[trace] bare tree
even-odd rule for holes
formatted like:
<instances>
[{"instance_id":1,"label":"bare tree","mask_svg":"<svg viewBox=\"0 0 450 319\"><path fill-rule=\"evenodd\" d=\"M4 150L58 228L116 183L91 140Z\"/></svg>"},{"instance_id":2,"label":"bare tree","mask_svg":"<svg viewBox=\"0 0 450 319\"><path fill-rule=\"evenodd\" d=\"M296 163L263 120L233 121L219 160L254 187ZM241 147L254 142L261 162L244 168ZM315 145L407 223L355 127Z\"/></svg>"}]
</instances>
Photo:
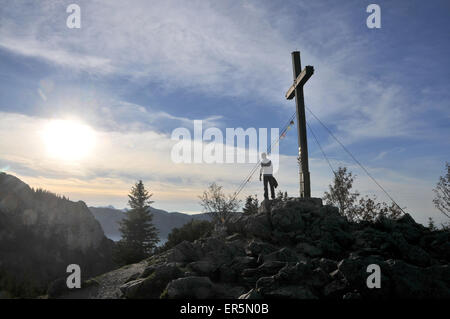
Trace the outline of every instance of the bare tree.
<instances>
[{"instance_id":1,"label":"bare tree","mask_svg":"<svg viewBox=\"0 0 450 319\"><path fill-rule=\"evenodd\" d=\"M445 176L440 176L439 181L436 186L433 190L435 194L435 198L433 200L435 207L439 209L447 218L450 218L450 164L446 161L446 168L447 172Z\"/></svg>"},{"instance_id":2,"label":"bare tree","mask_svg":"<svg viewBox=\"0 0 450 319\"><path fill-rule=\"evenodd\" d=\"M216 183L212 183L207 190L203 192L202 196L199 196L200 200L200 204L204 209L204 211L210 214L214 223L226 223L233 214L235 212L239 209L240 205L240 201L230 195L225 195L222 190L222 186L217 185Z\"/></svg>"},{"instance_id":3,"label":"bare tree","mask_svg":"<svg viewBox=\"0 0 450 319\"><path fill-rule=\"evenodd\" d=\"M354 206L359 194L357 191L352 193L351 191L354 179L354 178L351 172L347 172L347 167L339 167L337 172L335 174L334 180L334 184L329 186L329 192L325 192L323 198L328 205L334 205L338 207L342 215L349 217L349 219L353 219L352 215L354 214Z\"/></svg>"}]
</instances>

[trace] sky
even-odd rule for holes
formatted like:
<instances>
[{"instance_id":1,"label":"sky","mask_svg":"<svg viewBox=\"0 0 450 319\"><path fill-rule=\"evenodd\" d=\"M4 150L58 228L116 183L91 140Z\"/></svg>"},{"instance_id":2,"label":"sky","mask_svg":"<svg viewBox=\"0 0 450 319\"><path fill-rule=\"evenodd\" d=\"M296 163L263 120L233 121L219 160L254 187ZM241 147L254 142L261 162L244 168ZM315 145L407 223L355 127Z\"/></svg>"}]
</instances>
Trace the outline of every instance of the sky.
<instances>
[{"instance_id":1,"label":"sky","mask_svg":"<svg viewBox=\"0 0 450 319\"><path fill-rule=\"evenodd\" d=\"M357 0L335 1L79 1L0 1L0 170L17 176L33 187L41 187L76 200L83 200L90 206L126 207L128 190L140 178L153 195L154 207L171 211L194 213L202 212L198 197L212 181L221 184L226 193L233 193L252 167L252 163L174 163L170 153L176 141L170 139L174 129L184 127L193 132L193 120L203 120L203 128L217 128L225 134L226 128L282 128L295 110L295 101L285 99L284 94L292 83L291 51L301 51L302 66L313 65L316 71L304 88L305 103L346 146L398 203L419 222L426 223L429 216L439 223L447 220L433 205L433 190L450 157L450 41L450 3L446 1L376 1L381 9L381 28L369 29L366 24L368 2ZM308 111L307 120L334 168L345 166L356 175L354 187L363 195L377 196L380 201L390 201L328 134ZM280 189L298 197L297 137L293 128L279 144L280 168L276 175ZM334 175L310 133L308 141L312 196L322 197ZM80 7L81 28L68 28L66 8L74 2ZM262 198L262 185L255 174L239 197L257 193Z\"/></svg>"}]
</instances>

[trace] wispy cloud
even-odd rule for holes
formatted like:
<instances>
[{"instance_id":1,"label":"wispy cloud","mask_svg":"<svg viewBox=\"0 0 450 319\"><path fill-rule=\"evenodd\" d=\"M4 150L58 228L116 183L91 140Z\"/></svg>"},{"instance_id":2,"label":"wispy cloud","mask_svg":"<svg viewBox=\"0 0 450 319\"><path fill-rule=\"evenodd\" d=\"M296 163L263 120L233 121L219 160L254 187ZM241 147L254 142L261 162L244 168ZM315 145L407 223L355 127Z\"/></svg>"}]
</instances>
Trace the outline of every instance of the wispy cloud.
<instances>
[{"instance_id":1,"label":"wispy cloud","mask_svg":"<svg viewBox=\"0 0 450 319\"><path fill-rule=\"evenodd\" d=\"M22 55L42 58L60 65L73 68L94 71L100 71L106 73L113 72L113 67L109 59L93 56L80 54L59 48L48 48L36 39L24 38L26 39L9 38L5 35L0 42L0 46L4 48L15 52Z\"/></svg>"},{"instance_id":2,"label":"wispy cloud","mask_svg":"<svg viewBox=\"0 0 450 319\"><path fill-rule=\"evenodd\" d=\"M358 1L335 5L330 11L330 2L290 1L286 6L267 2L219 2L191 1L187 4L177 1L133 1L133 5L118 1L80 1L83 27L79 30L66 28L66 3L58 1L33 2L11 1L1 4L0 47L11 53L38 60L66 75L88 74L102 82L124 78L129 86L175 94L179 91L195 93L198 99L237 99L236 104L230 106L236 120L244 113L259 119L293 111L293 104L284 100L284 93L292 81L290 51L301 49L303 65L314 64L316 72L305 88L306 103L333 131L346 145L400 139L408 155L407 143L422 141L447 146L449 129L446 121L450 115L448 90L443 86L436 87L435 82L418 91L410 83L414 80L402 78L395 66L402 58L391 61L375 58L376 54L391 52L389 45L357 30L364 19L364 7ZM247 175L248 166L173 165L169 159L171 144L169 133L172 128L179 126L191 127L193 119L203 119L204 127L222 127L227 119L214 105L202 116L179 115L175 109L149 103L131 101L112 92L97 92L88 100L64 90L58 82L33 90L40 103L39 117L3 112L0 119L0 167L8 167L35 185L42 184L102 204L117 203L136 177L148 179L162 199L183 209L183 200L193 210L198 206L192 198L211 180L217 180L232 190L238 177ZM78 117L93 127L101 140L95 154L81 165L56 163L45 157L36 137L48 118ZM411 197L414 206L430 209L430 183L393 174L388 168L382 171L374 160L370 171L377 172L387 186ZM283 156L279 176L289 192L296 193L297 182L292 172L297 170L295 157ZM311 165L315 183L314 192L318 196L330 179L326 163L313 157ZM385 161L393 148L378 143L374 158ZM361 12L356 27L351 15L354 11ZM390 31L383 29L377 34L384 40ZM360 189L376 191L371 188L364 182ZM334 151L330 140L324 151ZM247 109L241 107L249 101L255 104ZM259 190L259 185L248 189L248 193ZM308 119L315 128L318 124L308 115ZM407 194L418 194L419 201Z\"/></svg>"},{"instance_id":3,"label":"wispy cloud","mask_svg":"<svg viewBox=\"0 0 450 319\"><path fill-rule=\"evenodd\" d=\"M214 180L223 186L228 193L234 192L243 177L247 175L254 164L176 164L170 159L171 148L175 143L168 135L150 131L121 132L117 131L96 131L96 150L86 158L75 161L58 161L48 156L40 133L48 123L47 119L36 118L12 113L0 113L0 150L8 149L8 154L0 153L0 167L5 170L22 178L33 187L41 187L67 195L74 200L84 200L91 205L113 204L119 207L125 206L130 186L138 179L142 179L147 183L158 202L158 206L170 210L199 211L197 196ZM439 217L432 208L432 185L419 179L406 176L388 169L369 167L369 169L394 197L403 205L407 204L414 217L425 223L428 216L432 215L439 221ZM280 182L280 190L287 191L292 196L296 196L298 189L298 179L293 177L298 170L296 156L282 156L280 158L280 169L277 176ZM332 179L332 174L324 160L312 156L310 164L313 181L312 190L313 196L321 197ZM385 196L359 168L348 162L344 164L358 175L355 187L364 194L376 194L380 200L388 201ZM240 194L241 198L250 194L261 193L261 186L255 173L246 189Z\"/></svg>"},{"instance_id":4,"label":"wispy cloud","mask_svg":"<svg viewBox=\"0 0 450 319\"><path fill-rule=\"evenodd\" d=\"M309 15L302 16L302 28L294 32L299 25L282 21L295 21L295 15L287 10L255 5L248 2L238 5L204 2L190 2L189 6L180 6L178 1L134 1L132 5L114 1L81 1L83 25L79 30L65 28L66 14L63 2L49 1L44 4L33 4L33 14L27 14L29 4L7 3L3 9L0 45L19 54L41 58L64 67L98 73L105 76L125 75L140 83L157 83L162 90L172 91L181 88L208 95L229 96L265 101L263 107L274 105L291 105L283 100L283 94L290 84L291 70L289 53L301 46L305 64L316 64L316 73L306 87L306 102L323 118L331 122L348 144L371 137L424 136L417 131L433 131L427 124L416 119L423 111L411 108L409 93L397 84L384 82L370 75L370 56L353 54L370 44L369 38L356 34L346 22L348 15L345 10L326 10L327 3L308 4L296 3L303 10L320 13L320 20L329 23L316 25ZM354 65L365 65L365 74L356 69Z\"/></svg>"}]
</instances>

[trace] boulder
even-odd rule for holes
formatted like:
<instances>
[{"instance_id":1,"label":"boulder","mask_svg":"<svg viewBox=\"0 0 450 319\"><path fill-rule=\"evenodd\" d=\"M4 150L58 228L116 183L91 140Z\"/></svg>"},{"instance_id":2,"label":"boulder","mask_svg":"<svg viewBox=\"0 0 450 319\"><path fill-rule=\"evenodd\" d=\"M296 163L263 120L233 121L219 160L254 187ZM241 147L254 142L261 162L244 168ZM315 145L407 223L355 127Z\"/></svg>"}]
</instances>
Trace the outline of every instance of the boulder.
<instances>
[{"instance_id":1,"label":"boulder","mask_svg":"<svg viewBox=\"0 0 450 319\"><path fill-rule=\"evenodd\" d=\"M337 262L333 260L325 258L320 258L322 259L313 259L311 262L314 268L320 268L329 274L337 269Z\"/></svg>"},{"instance_id":2,"label":"boulder","mask_svg":"<svg viewBox=\"0 0 450 319\"><path fill-rule=\"evenodd\" d=\"M245 250L247 255L255 257L259 256L261 254L265 255L273 252L279 249L276 246L269 243L260 241L254 239L250 241L250 243L246 246Z\"/></svg>"},{"instance_id":3,"label":"boulder","mask_svg":"<svg viewBox=\"0 0 450 319\"><path fill-rule=\"evenodd\" d=\"M323 251L319 248L315 246L305 242L301 242L296 245L296 250L297 252L305 254L311 257L317 257L323 254Z\"/></svg>"},{"instance_id":4,"label":"boulder","mask_svg":"<svg viewBox=\"0 0 450 319\"><path fill-rule=\"evenodd\" d=\"M292 250L288 248L285 247L278 250L267 255L264 255L263 260L266 261L272 261L291 262L295 262L299 260L299 259L296 253Z\"/></svg>"},{"instance_id":5,"label":"boulder","mask_svg":"<svg viewBox=\"0 0 450 319\"><path fill-rule=\"evenodd\" d=\"M151 275L158 267L158 265L152 265L154 264L147 266L144 270L140 276L141 278L145 278Z\"/></svg>"},{"instance_id":6,"label":"boulder","mask_svg":"<svg viewBox=\"0 0 450 319\"><path fill-rule=\"evenodd\" d=\"M235 233L231 235L226 237L225 240L228 241L243 240L244 238L241 234L237 233Z\"/></svg>"},{"instance_id":7,"label":"boulder","mask_svg":"<svg viewBox=\"0 0 450 319\"><path fill-rule=\"evenodd\" d=\"M209 238L201 244L201 246L203 253L203 257L200 259L208 260L215 264L219 266L223 264L229 263L233 258L241 256L246 256L244 245L239 241L226 242L226 241L215 238Z\"/></svg>"},{"instance_id":8,"label":"boulder","mask_svg":"<svg viewBox=\"0 0 450 319\"><path fill-rule=\"evenodd\" d=\"M141 273L137 272L133 274L128 277L128 279L126 279L125 283L138 279L141 275Z\"/></svg>"},{"instance_id":9,"label":"boulder","mask_svg":"<svg viewBox=\"0 0 450 319\"><path fill-rule=\"evenodd\" d=\"M349 283L357 287L366 287L366 280L369 275L367 271L367 267L372 264L380 266L382 277L383 280L383 270L386 266L384 260L379 256L373 256L363 257L352 254L348 258L341 260L338 264L338 272L346 278Z\"/></svg>"},{"instance_id":10,"label":"boulder","mask_svg":"<svg viewBox=\"0 0 450 319\"><path fill-rule=\"evenodd\" d=\"M247 256L242 256L244 257L238 257L234 258L230 265L230 268L234 270L236 273L241 274L244 269L250 268L257 267L257 262L256 258Z\"/></svg>"},{"instance_id":11,"label":"boulder","mask_svg":"<svg viewBox=\"0 0 450 319\"><path fill-rule=\"evenodd\" d=\"M268 214L264 213L250 214L252 215L244 214L239 214L232 217L226 224L227 229L228 233L237 233L241 234L245 237L250 238L258 238L268 240L271 236L271 229L270 220Z\"/></svg>"},{"instance_id":12,"label":"boulder","mask_svg":"<svg viewBox=\"0 0 450 319\"><path fill-rule=\"evenodd\" d=\"M285 285L285 284L298 283L296 284L302 283L306 283L311 277L313 274L312 264L303 261L302 262L288 263L282 268L279 271L274 277L278 283Z\"/></svg>"},{"instance_id":13,"label":"boulder","mask_svg":"<svg viewBox=\"0 0 450 319\"><path fill-rule=\"evenodd\" d=\"M334 280L325 286L322 293L325 298L338 299L345 294L348 290L350 286L348 282L344 279L340 278Z\"/></svg>"},{"instance_id":14,"label":"boulder","mask_svg":"<svg viewBox=\"0 0 450 319\"><path fill-rule=\"evenodd\" d=\"M329 258L337 259L342 258L345 254L345 249L337 242L335 240L333 235L329 233L327 233L322 236L318 242L318 246L317 247L323 252L322 255L326 256Z\"/></svg>"},{"instance_id":15,"label":"boulder","mask_svg":"<svg viewBox=\"0 0 450 319\"><path fill-rule=\"evenodd\" d=\"M392 287L392 297L399 298L427 299L432 298L450 298L449 273L448 265L441 267L433 267L423 268L408 264L400 260L386 260L387 268L387 274L390 278Z\"/></svg>"},{"instance_id":16,"label":"boulder","mask_svg":"<svg viewBox=\"0 0 450 319\"><path fill-rule=\"evenodd\" d=\"M259 215L261 213L267 214L270 213L272 205L273 200L265 199L261 202L261 203L259 207L258 206L258 211Z\"/></svg>"},{"instance_id":17,"label":"boulder","mask_svg":"<svg viewBox=\"0 0 450 319\"><path fill-rule=\"evenodd\" d=\"M141 278L127 283L119 287L126 298L139 299L155 299L159 298L167 284L174 279L178 278L184 275L183 271L174 263L167 263L169 264L164 264L156 268L151 275L146 278Z\"/></svg>"},{"instance_id":18,"label":"boulder","mask_svg":"<svg viewBox=\"0 0 450 319\"><path fill-rule=\"evenodd\" d=\"M143 281L145 281L145 279L141 278L139 279L138 279L127 281L122 285L119 288L123 295L130 297L132 297L136 295L136 291L140 288Z\"/></svg>"},{"instance_id":19,"label":"boulder","mask_svg":"<svg viewBox=\"0 0 450 319\"><path fill-rule=\"evenodd\" d=\"M432 264L432 260L428 253L426 252L420 247L414 245L410 245L401 233L392 233L390 240L392 245L397 249L399 253L401 258L413 264L421 266L428 266Z\"/></svg>"},{"instance_id":20,"label":"boulder","mask_svg":"<svg viewBox=\"0 0 450 319\"><path fill-rule=\"evenodd\" d=\"M242 272L242 276L245 281L251 284L255 284L258 279L262 277L269 276L276 274L282 268L287 264L285 262L273 261L268 261L263 263L263 264L256 268L252 268L246 269Z\"/></svg>"},{"instance_id":21,"label":"boulder","mask_svg":"<svg viewBox=\"0 0 450 319\"><path fill-rule=\"evenodd\" d=\"M218 267L210 261L202 260L200 261L193 262L188 264L187 267L195 273L199 275L210 276L212 273L216 271Z\"/></svg>"},{"instance_id":22,"label":"boulder","mask_svg":"<svg viewBox=\"0 0 450 319\"><path fill-rule=\"evenodd\" d=\"M274 277L272 276L268 277L262 277L257 280L256 285L256 289L264 295L266 292L276 288L277 287L277 283Z\"/></svg>"},{"instance_id":23,"label":"boulder","mask_svg":"<svg viewBox=\"0 0 450 319\"><path fill-rule=\"evenodd\" d=\"M169 262L192 262L200 258L201 256L201 251L195 247L192 243L187 241L184 241L172 248L171 254L169 254L168 259Z\"/></svg>"},{"instance_id":24,"label":"boulder","mask_svg":"<svg viewBox=\"0 0 450 319\"><path fill-rule=\"evenodd\" d=\"M263 213L262 214L252 215L250 216L245 224L244 229L245 234L248 236L259 238L267 240L270 240L271 236L271 231L272 231L269 218L268 218L267 214Z\"/></svg>"},{"instance_id":25,"label":"boulder","mask_svg":"<svg viewBox=\"0 0 450 319\"><path fill-rule=\"evenodd\" d=\"M301 214L302 210L301 208L295 205L290 205L284 204L286 205L278 205L273 207L270 215L272 226L275 229L282 232L302 231L304 226L304 222Z\"/></svg>"},{"instance_id":26,"label":"boulder","mask_svg":"<svg viewBox=\"0 0 450 319\"><path fill-rule=\"evenodd\" d=\"M191 277L180 278L172 281L167 285L166 292L166 297L170 299L203 299L214 298L216 294L213 283L211 281L208 277L191 276Z\"/></svg>"},{"instance_id":27,"label":"boulder","mask_svg":"<svg viewBox=\"0 0 450 319\"><path fill-rule=\"evenodd\" d=\"M304 281L307 286L310 287L314 288L315 290L320 291L322 287L326 286L332 279L328 272L319 267L320 268L317 268L312 271L312 275Z\"/></svg>"},{"instance_id":28,"label":"boulder","mask_svg":"<svg viewBox=\"0 0 450 319\"><path fill-rule=\"evenodd\" d=\"M230 283L231 282L236 282L240 274L236 273L237 272L228 265L224 264L219 267L219 278L220 282Z\"/></svg>"}]
</instances>

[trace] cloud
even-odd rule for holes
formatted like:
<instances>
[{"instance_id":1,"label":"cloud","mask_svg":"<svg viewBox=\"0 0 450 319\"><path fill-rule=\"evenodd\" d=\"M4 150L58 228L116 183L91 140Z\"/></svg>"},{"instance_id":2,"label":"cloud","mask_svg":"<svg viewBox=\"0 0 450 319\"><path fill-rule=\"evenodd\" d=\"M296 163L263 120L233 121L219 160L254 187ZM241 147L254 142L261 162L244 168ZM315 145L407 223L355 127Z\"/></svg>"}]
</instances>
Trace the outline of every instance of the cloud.
<instances>
[{"instance_id":1,"label":"cloud","mask_svg":"<svg viewBox=\"0 0 450 319\"><path fill-rule=\"evenodd\" d=\"M0 46L4 48L15 52L22 55L43 58L63 66L79 69L99 71L106 73L113 72L113 67L108 59L87 55L79 54L56 48L49 48L44 46L34 39L19 39L5 37L0 41Z\"/></svg>"},{"instance_id":2,"label":"cloud","mask_svg":"<svg viewBox=\"0 0 450 319\"><path fill-rule=\"evenodd\" d=\"M33 187L41 187L68 196L73 200L84 200L90 205L112 205L124 208L130 187L136 180L141 179L150 187L158 206L169 210L190 211L200 211L197 197L213 180L223 186L227 193L233 193L255 164L175 164L170 157L171 149L175 142L168 135L149 130L132 132L114 131L96 131L96 147L94 152L85 158L74 161L61 161L53 159L46 154L41 133L50 120L9 113L0 113L0 148L9 152L0 154L0 167L8 172L18 176ZM385 187L398 200L400 205L407 205L414 218L426 223L426 217L436 213L435 220L439 218L432 206L432 185L417 178L413 178L385 169L374 167L367 167ZM287 191L292 196L296 196L298 189L298 177L292 172L299 172L295 156L280 155L280 171L276 174L280 184L280 190ZM332 174L324 160L312 156L310 163L313 196L321 197L332 179ZM349 168L358 175L355 187L364 194L376 194L380 200L387 200L385 195L354 165L346 163ZM257 193L261 199L262 189L257 171L239 197Z\"/></svg>"},{"instance_id":3,"label":"cloud","mask_svg":"<svg viewBox=\"0 0 450 319\"><path fill-rule=\"evenodd\" d=\"M90 70L105 73L115 72L130 75L137 79L153 79L162 83L165 88L179 87L201 89L205 92L239 95L251 92L263 93L268 86L268 82L276 81L274 71L280 67L275 64L269 67L264 64L274 62L274 58L287 46L282 36L268 25L257 21L265 21L261 11L256 10L249 5L233 8L226 15L222 10L222 5L199 2L193 2L188 6L181 6L175 1L153 2L135 1L132 6L121 2L103 1L81 1L82 28L78 30L65 28L65 4L55 1L50 1L43 5L37 4L33 5L34 15L19 14L30 11L16 4L5 5L3 16L5 20L0 43L5 47L20 54L39 57L60 65L85 70ZM263 38L255 37L256 33L264 34ZM28 22L22 27L25 18Z\"/></svg>"},{"instance_id":4,"label":"cloud","mask_svg":"<svg viewBox=\"0 0 450 319\"><path fill-rule=\"evenodd\" d=\"M144 87L148 83L168 92L184 89L211 96L231 96L261 102L265 108L275 110L273 105L283 105L292 110L292 105L282 98L291 81L290 53L301 44L304 64L316 65L316 72L305 88L306 104L335 129L347 144L370 138L399 137L423 137L422 131L433 132L431 126L416 119L423 113L423 108L412 109L408 91L394 82L384 82L372 75L371 56L362 49L370 45L369 38L356 33L348 24L348 10L329 10L327 3L290 3L300 10L302 25L297 26L298 11L290 11L284 6L277 8L267 3L261 6L246 2L237 4L194 1L185 6L176 1L134 1L132 5L115 1L80 1L82 29L68 29L65 25L66 13L65 4L57 1L26 4L9 2L3 6L0 45L16 53L41 58L61 66L95 73L107 77L124 76ZM316 15L328 23L318 24ZM314 17L304 12L314 12ZM162 113L168 120L170 115Z\"/></svg>"},{"instance_id":5,"label":"cloud","mask_svg":"<svg viewBox=\"0 0 450 319\"><path fill-rule=\"evenodd\" d=\"M58 1L32 2L10 1L1 5L0 46L14 53L44 61L61 70L64 76L88 73L106 83L124 77L129 85L172 93L181 90L197 93L197 97L238 98L235 107L237 119L243 110L240 104L251 100L255 105L244 111L254 115L291 112L293 101L284 101L284 93L292 82L290 52L301 48L303 65L314 64L316 72L305 87L305 103L321 118L346 145L396 138L409 142L448 143L445 119L449 118L448 97L441 87L424 88L420 96L396 75L398 69L388 69L384 61L373 57L382 51L391 52L389 48L365 34L357 33L349 18L350 12L362 9L352 3L329 8L329 3L293 1L283 6L270 3L189 1L189 5L176 1L133 1L133 6L124 1L77 1L81 8L82 29L66 28L66 3ZM8 165L13 171L34 183L69 192L78 198L117 205L126 194L131 183L138 178L147 179L161 200L182 210L195 210L198 206L193 198L213 179L232 190L240 177L246 175L250 167L243 165L173 165L169 158L171 143L169 133L174 126L190 126L193 119L175 114L158 105L141 105L113 97L114 92L94 95L92 100L79 99L76 94L60 94L61 88L56 84L51 93L43 87L38 93L42 100L41 118L2 112L0 131L1 168ZM81 163L54 163L44 156L37 134L48 118L78 117L94 127L101 141L94 156ZM419 179L405 180L403 175L395 175L386 169L379 176L391 189L419 199L410 198L414 207L423 207L422 211L430 211L430 183ZM314 179L313 189L317 197L331 178L325 162L311 157L311 169ZM297 170L295 157L282 156L280 177L289 192L296 193L297 179L292 172ZM203 117L204 127L221 127L225 119L213 104L214 115ZM257 182L247 190L261 192ZM335 149L331 141L324 149L328 152ZM308 113L307 118L314 127L318 125ZM436 119L442 119L441 128L437 130ZM360 188L371 190L369 181ZM395 184L395 177L402 181ZM381 152L387 149L383 144Z\"/></svg>"},{"instance_id":6,"label":"cloud","mask_svg":"<svg viewBox=\"0 0 450 319\"><path fill-rule=\"evenodd\" d=\"M175 127L184 127L191 128L194 119L203 121L203 127L222 127L223 115L212 115L204 117L190 118L181 116L177 116L165 111L158 105L141 105L117 99L102 93L94 89L83 92L75 87L69 88L62 88L56 84L52 80L46 79L46 85L42 85L38 90L39 95L43 101L38 101L36 108L40 116L58 119L76 119L86 122L98 130L111 131L145 131L149 129L164 133L168 133ZM50 86L52 89L46 89L45 86Z\"/></svg>"}]
</instances>

